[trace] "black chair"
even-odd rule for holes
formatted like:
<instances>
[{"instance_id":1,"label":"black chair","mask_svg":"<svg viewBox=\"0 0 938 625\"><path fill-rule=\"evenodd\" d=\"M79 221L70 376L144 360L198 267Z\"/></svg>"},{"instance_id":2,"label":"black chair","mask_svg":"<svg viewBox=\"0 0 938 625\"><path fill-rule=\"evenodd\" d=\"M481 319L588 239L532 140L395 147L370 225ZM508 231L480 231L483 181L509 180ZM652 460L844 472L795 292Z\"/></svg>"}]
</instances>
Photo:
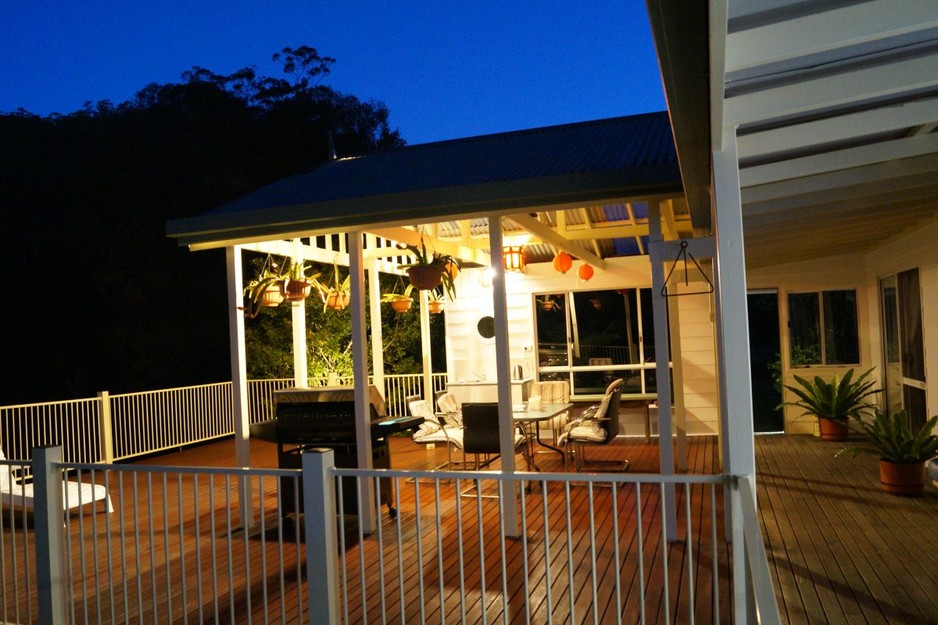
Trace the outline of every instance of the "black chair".
<instances>
[{"instance_id":1,"label":"black chair","mask_svg":"<svg viewBox=\"0 0 938 625\"><path fill-rule=\"evenodd\" d=\"M474 465L475 471L485 467L497 458L501 452L499 436L499 418L498 403L468 403L462 405L463 435L463 451L465 455L473 454L475 460ZM524 447L527 443L527 437L518 432L514 439L514 446L516 450L521 450L530 465L530 459L524 452ZM471 488L459 493L463 496L475 496ZM497 495L478 495L484 498L497 498Z\"/></svg>"},{"instance_id":2,"label":"black chair","mask_svg":"<svg viewBox=\"0 0 938 625\"><path fill-rule=\"evenodd\" d=\"M594 466L601 465L611 465L609 470L625 471L629 461L587 461L584 450L589 446L605 445L613 441L619 433L619 410L621 393L624 382L621 378L609 383L601 403L586 409L577 419L570 422L565 426L559 442L565 447L565 467L570 456L574 458L576 471L581 471L589 464Z\"/></svg>"}]
</instances>

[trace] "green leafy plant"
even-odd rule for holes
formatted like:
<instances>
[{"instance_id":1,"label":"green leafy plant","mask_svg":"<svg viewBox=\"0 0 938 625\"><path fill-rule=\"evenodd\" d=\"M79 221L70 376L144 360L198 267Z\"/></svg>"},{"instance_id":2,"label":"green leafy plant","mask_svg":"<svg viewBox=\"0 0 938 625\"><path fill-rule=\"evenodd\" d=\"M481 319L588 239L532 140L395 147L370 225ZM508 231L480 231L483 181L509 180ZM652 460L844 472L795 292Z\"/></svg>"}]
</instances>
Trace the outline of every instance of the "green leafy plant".
<instances>
[{"instance_id":1,"label":"green leafy plant","mask_svg":"<svg viewBox=\"0 0 938 625\"><path fill-rule=\"evenodd\" d=\"M913 433L910 426L909 418L905 410L900 410L891 416L875 408L872 420L867 421L856 416L855 421L866 435L865 441L858 445L853 445L842 450L838 454L848 451L876 455L880 460L901 464L915 464L922 463L938 455L938 436L932 433L938 421L938 416L934 416L925 423L918 432Z\"/></svg>"},{"instance_id":2,"label":"green leafy plant","mask_svg":"<svg viewBox=\"0 0 938 625\"><path fill-rule=\"evenodd\" d=\"M794 375L797 385L785 385L786 388L797 396L799 400L792 402L783 402L780 406L789 405L799 407L804 411L801 416L810 415L840 421L845 421L852 417L857 418L874 406L868 398L881 391L873 388L875 381L869 379L873 369L868 370L854 378L854 370L850 369L842 378L835 374L832 380L826 381L819 376L809 379Z\"/></svg>"},{"instance_id":3,"label":"green leafy plant","mask_svg":"<svg viewBox=\"0 0 938 625\"><path fill-rule=\"evenodd\" d=\"M453 256L442 254L432 251L428 251L422 237L419 246L398 243L399 249L406 249L415 260L411 263L400 265L400 269L409 269L417 267L431 267L439 273L444 291L450 300L455 300L456 294L454 279L459 269L459 263ZM418 284L416 288L421 288Z\"/></svg>"},{"instance_id":4,"label":"green leafy plant","mask_svg":"<svg viewBox=\"0 0 938 625\"><path fill-rule=\"evenodd\" d=\"M337 263L333 262L333 268L332 279L328 283L313 279L314 286L316 287L324 304L323 311L325 311L329 308L340 310L344 309L348 304L350 300L350 274L347 274L343 280L341 277L341 273Z\"/></svg>"},{"instance_id":5,"label":"green leafy plant","mask_svg":"<svg viewBox=\"0 0 938 625\"><path fill-rule=\"evenodd\" d=\"M413 301L412 294L414 288L413 285L407 285L404 289L403 293L399 293L395 291L389 292L382 295L381 301L388 303L398 301Z\"/></svg>"}]
</instances>

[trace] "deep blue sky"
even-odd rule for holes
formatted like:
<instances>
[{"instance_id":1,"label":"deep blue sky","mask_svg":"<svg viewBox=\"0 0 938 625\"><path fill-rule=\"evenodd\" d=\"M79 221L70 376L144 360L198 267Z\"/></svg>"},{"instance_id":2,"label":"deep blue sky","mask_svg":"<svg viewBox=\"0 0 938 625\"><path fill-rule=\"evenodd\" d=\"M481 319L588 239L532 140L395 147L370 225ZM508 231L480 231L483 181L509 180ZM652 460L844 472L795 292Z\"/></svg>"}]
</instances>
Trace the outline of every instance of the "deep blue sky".
<instances>
[{"instance_id":1,"label":"deep blue sky","mask_svg":"<svg viewBox=\"0 0 938 625\"><path fill-rule=\"evenodd\" d=\"M40 115L74 112L87 101L125 101L150 82L177 82L182 72L197 65L223 75L253 64L261 74L280 76L280 69L269 57L286 46L309 45L338 60L324 83L365 100L374 98L389 105L392 124L410 144L658 110L666 108L643 0L392 0L278 1L240 0L0 0L0 111L11 112L20 107Z\"/></svg>"}]
</instances>

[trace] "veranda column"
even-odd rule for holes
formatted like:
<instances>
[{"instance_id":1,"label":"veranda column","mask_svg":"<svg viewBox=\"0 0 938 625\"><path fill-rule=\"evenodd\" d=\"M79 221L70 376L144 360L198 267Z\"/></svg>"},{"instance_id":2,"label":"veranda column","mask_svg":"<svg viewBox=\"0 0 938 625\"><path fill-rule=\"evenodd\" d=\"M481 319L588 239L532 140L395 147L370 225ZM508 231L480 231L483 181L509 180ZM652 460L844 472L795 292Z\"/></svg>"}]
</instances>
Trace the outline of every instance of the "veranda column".
<instances>
[{"instance_id":1,"label":"veranda column","mask_svg":"<svg viewBox=\"0 0 938 625\"><path fill-rule=\"evenodd\" d=\"M367 336L365 318L365 301L362 232L352 231L348 233L349 247L349 264L351 303L350 301L355 413L355 423L357 446L356 454L358 468L373 469L370 408L368 386ZM373 481L369 479L361 482L360 520L362 531L368 535L375 531Z\"/></svg>"},{"instance_id":2,"label":"veranda column","mask_svg":"<svg viewBox=\"0 0 938 625\"><path fill-rule=\"evenodd\" d=\"M381 320L379 266L379 259L373 259L368 269L369 304L370 316L373 321L371 332L372 360L372 373L375 386L380 390L387 402L384 372L382 323L376 320ZM374 247L370 242L374 240L374 235L366 235L366 239L369 243L369 247Z\"/></svg>"},{"instance_id":3,"label":"veranda column","mask_svg":"<svg viewBox=\"0 0 938 625\"><path fill-rule=\"evenodd\" d=\"M503 238L501 228L501 217L491 215L488 219L491 266L493 273L493 301L495 328L496 362L499 423L500 453L502 472L511 474L515 473L515 459L514 428L512 412L509 336L507 313L507 298L504 265L502 259ZM505 535L509 537L520 536L517 513L517 482L510 481L505 484L502 503L503 523Z\"/></svg>"},{"instance_id":4,"label":"veranda column","mask_svg":"<svg viewBox=\"0 0 938 625\"><path fill-rule=\"evenodd\" d=\"M308 374L306 328L305 299L297 302L291 302L292 342L294 369L294 383L297 388L308 388ZM304 263L301 252L300 239L295 239L293 243L293 262Z\"/></svg>"},{"instance_id":5,"label":"veranda column","mask_svg":"<svg viewBox=\"0 0 938 625\"><path fill-rule=\"evenodd\" d=\"M236 466L246 467L250 466L249 412L246 366L246 351L244 335L244 316L241 307L243 303L243 275L240 246L231 246L226 248L226 263L227 269L229 333L232 387L232 416L235 440ZM238 485L240 513L242 527L250 527L253 523L249 481L244 478L239 478Z\"/></svg>"},{"instance_id":6,"label":"veranda column","mask_svg":"<svg viewBox=\"0 0 938 625\"><path fill-rule=\"evenodd\" d=\"M755 499L755 470L748 326L747 289L737 147L735 128L724 128L722 149L713 151L714 198L715 204L714 230L717 241L717 253L714 261L717 310L717 347L720 370L721 424L723 431L724 472L750 481ZM755 622L755 608L751 578L743 544L742 515L738 507L730 505L726 509L727 527L734 542L733 559L734 582L733 586L734 612L737 622Z\"/></svg>"}]
</instances>

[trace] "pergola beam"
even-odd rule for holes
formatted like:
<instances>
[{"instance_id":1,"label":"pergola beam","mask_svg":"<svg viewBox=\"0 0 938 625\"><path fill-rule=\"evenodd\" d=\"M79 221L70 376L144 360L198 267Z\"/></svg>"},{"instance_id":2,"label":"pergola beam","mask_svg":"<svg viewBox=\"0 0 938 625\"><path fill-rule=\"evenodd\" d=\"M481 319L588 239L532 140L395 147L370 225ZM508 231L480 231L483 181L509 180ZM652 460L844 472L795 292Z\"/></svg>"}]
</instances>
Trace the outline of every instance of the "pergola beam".
<instances>
[{"instance_id":1,"label":"pergola beam","mask_svg":"<svg viewBox=\"0 0 938 625\"><path fill-rule=\"evenodd\" d=\"M507 216L519 226L544 241L562 249L588 263L595 268L604 270L607 266L604 260L578 243L555 232L551 227L544 224L535 218L525 214Z\"/></svg>"}]
</instances>

